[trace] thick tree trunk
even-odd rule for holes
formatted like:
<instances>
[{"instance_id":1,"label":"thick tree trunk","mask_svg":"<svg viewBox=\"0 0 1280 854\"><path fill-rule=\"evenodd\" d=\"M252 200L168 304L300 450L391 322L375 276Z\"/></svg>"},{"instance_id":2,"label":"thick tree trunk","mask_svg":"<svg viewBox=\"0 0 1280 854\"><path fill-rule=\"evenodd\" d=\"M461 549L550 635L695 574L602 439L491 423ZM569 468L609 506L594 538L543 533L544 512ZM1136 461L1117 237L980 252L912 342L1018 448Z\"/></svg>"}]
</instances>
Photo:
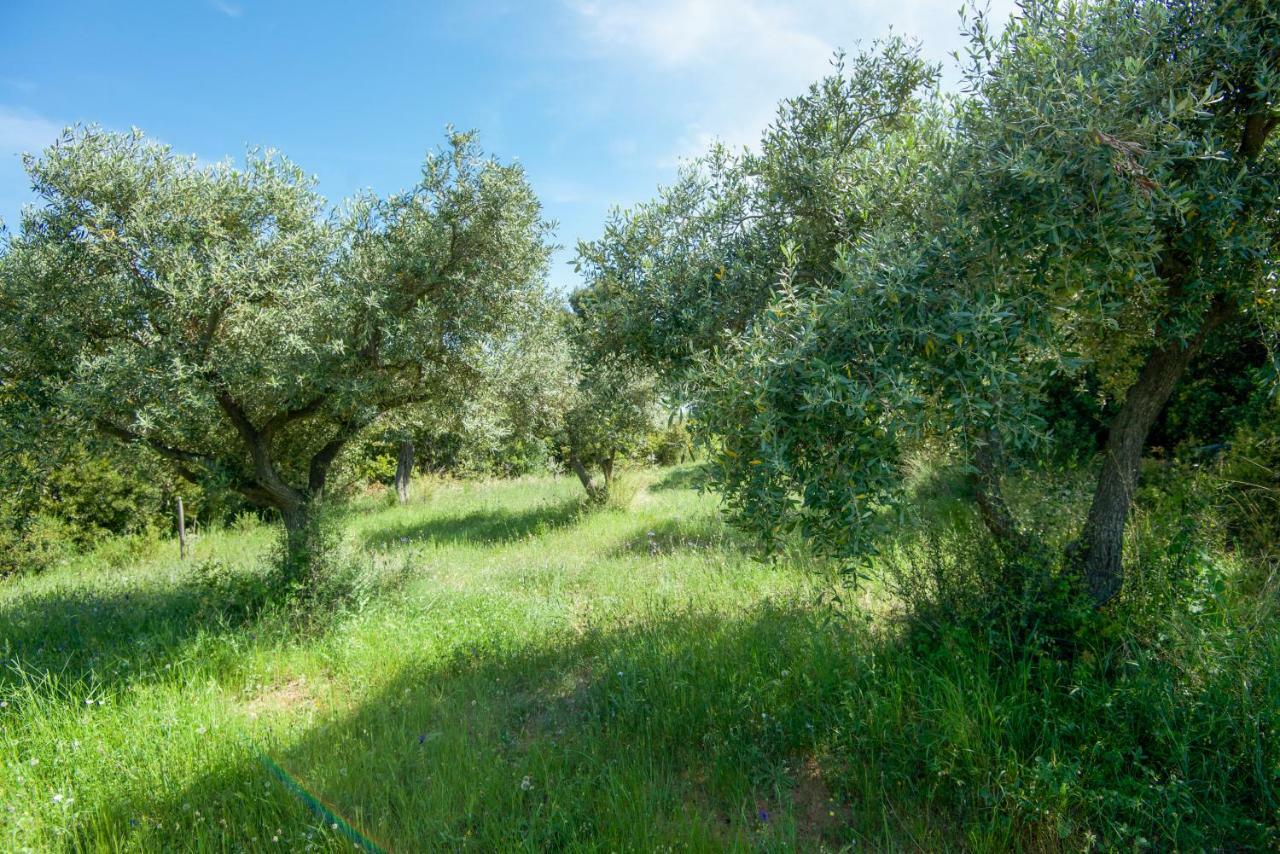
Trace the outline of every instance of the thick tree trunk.
<instances>
[{"instance_id":1,"label":"thick tree trunk","mask_svg":"<svg viewBox=\"0 0 1280 854\"><path fill-rule=\"evenodd\" d=\"M1120 591L1123 581L1123 542L1127 518L1137 484L1142 453L1150 430L1192 360L1201 348L1208 334L1230 315L1232 308L1228 301L1219 298L1210 308L1197 334L1189 341L1170 341L1152 352L1137 379L1127 391L1124 403L1110 425L1095 493L1080 538L1069 547L1069 558L1082 574L1087 588L1096 604L1104 604Z\"/></svg>"},{"instance_id":2,"label":"thick tree trunk","mask_svg":"<svg viewBox=\"0 0 1280 854\"><path fill-rule=\"evenodd\" d=\"M600 503L607 495L607 487L596 483L579 458L575 455L570 455L569 460L570 466L578 477L591 501Z\"/></svg>"},{"instance_id":3,"label":"thick tree trunk","mask_svg":"<svg viewBox=\"0 0 1280 854\"><path fill-rule=\"evenodd\" d=\"M279 508L285 530L285 549L283 570L290 580L297 580L304 576L311 561L309 538L310 533L310 507L308 502L298 502L287 507Z\"/></svg>"},{"instance_id":4,"label":"thick tree trunk","mask_svg":"<svg viewBox=\"0 0 1280 854\"><path fill-rule=\"evenodd\" d=\"M414 457L414 449L413 442L409 440L404 440L400 443L395 480L395 485L399 504L405 504L408 500L408 492Z\"/></svg>"}]
</instances>

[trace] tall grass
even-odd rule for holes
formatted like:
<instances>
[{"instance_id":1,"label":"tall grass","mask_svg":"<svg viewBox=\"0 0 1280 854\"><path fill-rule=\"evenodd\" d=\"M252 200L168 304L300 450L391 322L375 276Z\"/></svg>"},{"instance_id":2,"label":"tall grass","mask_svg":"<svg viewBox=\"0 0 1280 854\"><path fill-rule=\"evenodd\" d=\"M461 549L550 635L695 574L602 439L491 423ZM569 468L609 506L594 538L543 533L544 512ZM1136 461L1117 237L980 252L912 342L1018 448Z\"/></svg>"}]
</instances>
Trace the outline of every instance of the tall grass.
<instances>
[{"instance_id":1,"label":"tall grass","mask_svg":"<svg viewBox=\"0 0 1280 854\"><path fill-rule=\"evenodd\" d=\"M339 587L314 623L302 628L283 610L245 606L271 548L272 532L251 525L202 537L185 565L167 548L120 568L72 567L0 587L0 845L6 850L350 850L351 842L311 813L259 761L263 752L338 814L388 850L721 850L1202 848L1275 846L1280 818L1280 643L1273 612L1235 596L1230 562L1211 551L1178 560L1197 593L1144 618L1138 634L1115 622L1099 623L1065 656L1053 647L1006 643L1008 625L907 618L877 585L865 585L831 606L821 569L796 558L767 564L719 521L712 499L689 490L688 469L645 474L629 508L581 512L576 481L545 478L434 486L405 507L364 499L345 517ZM885 570L980 561L981 548L962 525L908 532L885 554ZM1173 577L1166 529L1139 524L1146 571Z\"/></svg>"}]
</instances>

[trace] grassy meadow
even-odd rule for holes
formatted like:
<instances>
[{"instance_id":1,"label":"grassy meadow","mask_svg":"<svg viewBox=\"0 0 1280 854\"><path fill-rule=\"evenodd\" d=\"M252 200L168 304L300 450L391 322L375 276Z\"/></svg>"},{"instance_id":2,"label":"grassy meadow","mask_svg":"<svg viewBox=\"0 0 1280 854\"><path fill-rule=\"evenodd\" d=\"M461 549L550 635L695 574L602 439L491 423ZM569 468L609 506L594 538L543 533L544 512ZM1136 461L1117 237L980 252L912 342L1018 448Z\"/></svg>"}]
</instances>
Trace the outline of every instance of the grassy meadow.
<instances>
[{"instance_id":1,"label":"grassy meadow","mask_svg":"<svg viewBox=\"0 0 1280 854\"><path fill-rule=\"evenodd\" d=\"M1276 845L1280 643L1270 611L1237 607L1230 579L1210 578L1196 614L1161 617L1158 640L1102 638L1071 657L1008 647L959 632L921 633L905 625L880 587L837 588L818 566L800 559L762 563L718 516L715 498L695 491L686 469L632 472L630 507L584 512L573 479L420 483L409 505L361 498L341 518L342 586L307 619L254 604L255 579L269 563L275 531L253 523L201 535L184 563L172 542L156 543L135 557L95 565L93 559L0 585L0 847L4 850L351 850L355 842L282 784L263 756L382 850L1065 850ZM887 548L885 560L914 560L939 544Z\"/></svg>"}]
</instances>

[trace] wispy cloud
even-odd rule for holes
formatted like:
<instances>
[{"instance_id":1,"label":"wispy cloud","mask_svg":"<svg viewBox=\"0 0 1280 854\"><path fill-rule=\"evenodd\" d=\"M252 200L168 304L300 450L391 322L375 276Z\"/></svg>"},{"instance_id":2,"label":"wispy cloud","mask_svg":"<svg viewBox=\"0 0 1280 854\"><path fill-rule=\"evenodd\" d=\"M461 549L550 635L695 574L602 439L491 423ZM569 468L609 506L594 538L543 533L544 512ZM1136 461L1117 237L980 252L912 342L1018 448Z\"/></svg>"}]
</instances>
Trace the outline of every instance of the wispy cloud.
<instances>
[{"instance_id":1,"label":"wispy cloud","mask_svg":"<svg viewBox=\"0 0 1280 854\"><path fill-rule=\"evenodd\" d=\"M210 5L216 10L227 17L234 18L238 18L242 16L244 11L242 7L236 4L222 0L210 0Z\"/></svg>"},{"instance_id":2,"label":"wispy cloud","mask_svg":"<svg viewBox=\"0 0 1280 854\"><path fill-rule=\"evenodd\" d=\"M40 151L55 141L63 130L62 126L34 112L0 105L0 154L15 154Z\"/></svg>"},{"instance_id":3,"label":"wispy cloud","mask_svg":"<svg viewBox=\"0 0 1280 854\"><path fill-rule=\"evenodd\" d=\"M775 61L775 69L785 74L808 69L815 54L820 57L830 52L831 44L808 29L792 9L759 0L659 0L655 2L596 2L592 0L572 0L571 4L588 28L588 35L602 50L613 51L620 47L636 50L666 68L711 67L729 61L738 66L766 58Z\"/></svg>"},{"instance_id":4,"label":"wispy cloud","mask_svg":"<svg viewBox=\"0 0 1280 854\"><path fill-rule=\"evenodd\" d=\"M705 150L714 138L733 146L753 145L774 115L779 99L797 94L827 72L836 48L854 49L892 31L921 40L926 57L941 62L961 43L955 0L809 0L800 3L769 0L563 0L577 22L582 49L599 62L628 65L667 93L670 108L687 116L684 131L670 150L657 154L662 167ZM1014 9L1016 0L991 0L993 18L1003 19Z\"/></svg>"}]
</instances>

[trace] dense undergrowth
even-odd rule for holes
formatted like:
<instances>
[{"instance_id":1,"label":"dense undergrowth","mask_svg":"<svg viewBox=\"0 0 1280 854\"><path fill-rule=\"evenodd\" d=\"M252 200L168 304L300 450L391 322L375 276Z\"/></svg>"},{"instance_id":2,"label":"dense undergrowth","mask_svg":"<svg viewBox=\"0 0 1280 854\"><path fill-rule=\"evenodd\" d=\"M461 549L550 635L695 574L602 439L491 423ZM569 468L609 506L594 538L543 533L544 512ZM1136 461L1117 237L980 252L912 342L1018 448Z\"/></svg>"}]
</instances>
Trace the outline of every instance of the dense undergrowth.
<instances>
[{"instance_id":1,"label":"dense undergrowth","mask_svg":"<svg viewBox=\"0 0 1280 854\"><path fill-rule=\"evenodd\" d=\"M271 531L248 524L200 537L193 560L179 564L169 542L106 566L86 560L0 587L0 746L0 843L6 850L349 849L351 841L312 814L262 765L260 750L371 839L389 850L918 849L1032 850L1262 848L1280 844L1280 661L1276 583L1263 560L1228 551L1229 530L1214 523L1212 485L1170 489L1155 471L1131 540L1131 580L1125 599L1101 614L1080 607L1054 566L1011 564L992 550L964 513L958 480L920 477L926 510L883 547L871 580L836 588L827 569L795 557L767 564L719 521L713 498L695 493L689 468L638 474L631 507L582 512L574 483L543 478L434 486L403 507L360 501L339 520L342 537L308 606L269 604ZM1033 477L1018 487L1046 510L1030 523L1052 542L1077 494L1042 494Z\"/></svg>"}]
</instances>

